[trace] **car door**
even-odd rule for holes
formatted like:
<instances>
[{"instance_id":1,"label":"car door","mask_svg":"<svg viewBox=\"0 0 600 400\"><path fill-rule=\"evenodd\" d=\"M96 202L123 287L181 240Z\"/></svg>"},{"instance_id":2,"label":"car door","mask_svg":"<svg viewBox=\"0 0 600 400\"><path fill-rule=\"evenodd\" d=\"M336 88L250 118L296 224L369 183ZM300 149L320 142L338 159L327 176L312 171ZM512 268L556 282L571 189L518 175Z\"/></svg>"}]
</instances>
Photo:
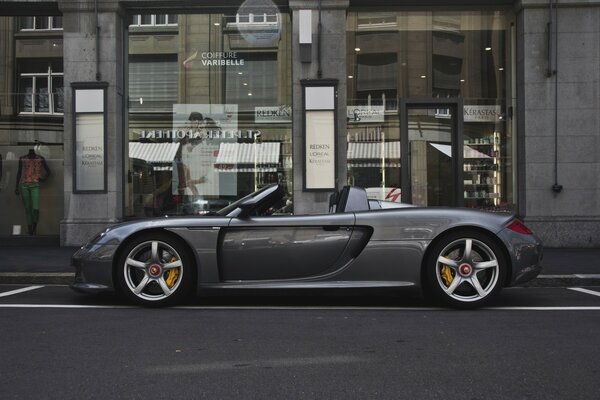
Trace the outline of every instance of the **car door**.
<instances>
[{"instance_id":1,"label":"car door","mask_svg":"<svg viewBox=\"0 0 600 400\"><path fill-rule=\"evenodd\" d=\"M241 218L233 218L229 226L223 229L219 246L219 272L222 281L289 280L319 276L330 273L341 267L338 263L352 236L355 218L353 213L309 216L277 216Z\"/></svg>"}]
</instances>

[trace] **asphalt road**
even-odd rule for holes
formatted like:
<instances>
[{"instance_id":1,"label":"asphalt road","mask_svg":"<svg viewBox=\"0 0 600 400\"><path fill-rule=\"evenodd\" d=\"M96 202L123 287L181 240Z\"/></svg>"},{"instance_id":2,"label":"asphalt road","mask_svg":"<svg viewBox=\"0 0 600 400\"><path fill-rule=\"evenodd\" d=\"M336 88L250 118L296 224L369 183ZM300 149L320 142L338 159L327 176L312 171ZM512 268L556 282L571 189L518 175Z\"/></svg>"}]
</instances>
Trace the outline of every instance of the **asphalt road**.
<instances>
[{"instance_id":1,"label":"asphalt road","mask_svg":"<svg viewBox=\"0 0 600 400\"><path fill-rule=\"evenodd\" d=\"M26 286L0 285L0 398L5 399L341 399L593 399L600 397L599 362L600 288L516 288L504 290L500 299L490 308L474 311L459 311L433 308L416 298L384 296L246 296L202 298L186 307L166 309L146 309L128 306L115 296L81 296L62 286Z\"/></svg>"}]
</instances>

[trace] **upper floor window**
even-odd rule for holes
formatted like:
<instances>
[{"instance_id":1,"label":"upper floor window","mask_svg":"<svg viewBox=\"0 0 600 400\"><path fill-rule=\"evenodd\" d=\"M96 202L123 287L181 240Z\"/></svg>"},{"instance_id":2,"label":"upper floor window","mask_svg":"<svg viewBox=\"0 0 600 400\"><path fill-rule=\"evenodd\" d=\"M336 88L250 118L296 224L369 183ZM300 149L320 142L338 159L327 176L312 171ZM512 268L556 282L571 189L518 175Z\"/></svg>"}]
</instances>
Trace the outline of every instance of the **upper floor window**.
<instances>
[{"instance_id":1,"label":"upper floor window","mask_svg":"<svg viewBox=\"0 0 600 400\"><path fill-rule=\"evenodd\" d=\"M233 24L238 25L249 24L266 25L279 24L279 18L278 14L264 13L253 13L241 14L239 13L234 16L233 15L225 17L228 25Z\"/></svg>"},{"instance_id":2,"label":"upper floor window","mask_svg":"<svg viewBox=\"0 0 600 400\"><path fill-rule=\"evenodd\" d=\"M18 27L19 31L27 31L50 30L63 30L63 23L62 16L27 16L25 17L19 17L18 23Z\"/></svg>"},{"instance_id":3,"label":"upper floor window","mask_svg":"<svg viewBox=\"0 0 600 400\"><path fill-rule=\"evenodd\" d=\"M24 72L19 75L19 110L20 114L38 114L51 115L64 113L64 93L63 72L53 72L51 65L46 71L38 73L32 72Z\"/></svg>"},{"instance_id":4,"label":"upper floor window","mask_svg":"<svg viewBox=\"0 0 600 400\"><path fill-rule=\"evenodd\" d=\"M144 15L133 15L131 21L130 26L137 26L141 27L152 26L178 26L178 15L164 14L146 14Z\"/></svg>"}]
</instances>

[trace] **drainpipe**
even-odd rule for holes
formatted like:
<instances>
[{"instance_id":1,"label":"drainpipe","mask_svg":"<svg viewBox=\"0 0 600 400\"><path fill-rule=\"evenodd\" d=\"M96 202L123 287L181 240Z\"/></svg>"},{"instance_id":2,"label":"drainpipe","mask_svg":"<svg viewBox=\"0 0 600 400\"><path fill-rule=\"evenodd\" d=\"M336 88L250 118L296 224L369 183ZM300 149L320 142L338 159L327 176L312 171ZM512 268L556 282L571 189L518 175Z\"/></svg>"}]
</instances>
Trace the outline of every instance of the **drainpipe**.
<instances>
[{"instance_id":1,"label":"drainpipe","mask_svg":"<svg viewBox=\"0 0 600 400\"><path fill-rule=\"evenodd\" d=\"M550 20L547 25L548 27L548 64L547 77L549 78L554 77L555 88L554 99L554 176L554 183L552 187L553 192L559 194L564 187L558 183L558 77L557 73L558 51L558 15L557 4L558 0L549 0L549 14Z\"/></svg>"},{"instance_id":2,"label":"drainpipe","mask_svg":"<svg viewBox=\"0 0 600 400\"><path fill-rule=\"evenodd\" d=\"M99 40L100 28L99 24L98 7L98 0L95 0L94 4L95 8L95 12L96 32L95 38L96 60L96 81L100 81L101 77L99 67L99 53L100 55L99 46Z\"/></svg>"},{"instance_id":3,"label":"drainpipe","mask_svg":"<svg viewBox=\"0 0 600 400\"><path fill-rule=\"evenodd\" d=\"M317 78L320 79L322 78L321 59L321 28L322 30L321 21L321 0L319 0L318 3L318 22L317 51L318 52L317 57L318 68L317 73Z\"/></svg>"}]
</instances>

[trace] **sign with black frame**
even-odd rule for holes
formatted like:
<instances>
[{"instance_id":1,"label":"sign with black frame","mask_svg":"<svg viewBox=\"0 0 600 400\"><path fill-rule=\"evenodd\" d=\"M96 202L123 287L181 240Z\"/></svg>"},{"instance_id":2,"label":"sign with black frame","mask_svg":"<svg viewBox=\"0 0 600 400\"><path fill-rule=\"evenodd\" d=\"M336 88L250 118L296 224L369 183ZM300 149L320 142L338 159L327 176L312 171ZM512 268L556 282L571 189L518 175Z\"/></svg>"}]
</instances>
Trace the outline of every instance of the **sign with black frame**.
<instances>
[{"instance_id":1,"label":"sign with black frame","mask_svg":"<svg viewBox=\"0 0 600 400\"><path fill-rule=\"evenodd\" d=\"M302 81L304 98L304 191L328 191L335 190L336 174L336 101L337 80L325 80L311 81Z\"/></svg>"}]
</instances>

